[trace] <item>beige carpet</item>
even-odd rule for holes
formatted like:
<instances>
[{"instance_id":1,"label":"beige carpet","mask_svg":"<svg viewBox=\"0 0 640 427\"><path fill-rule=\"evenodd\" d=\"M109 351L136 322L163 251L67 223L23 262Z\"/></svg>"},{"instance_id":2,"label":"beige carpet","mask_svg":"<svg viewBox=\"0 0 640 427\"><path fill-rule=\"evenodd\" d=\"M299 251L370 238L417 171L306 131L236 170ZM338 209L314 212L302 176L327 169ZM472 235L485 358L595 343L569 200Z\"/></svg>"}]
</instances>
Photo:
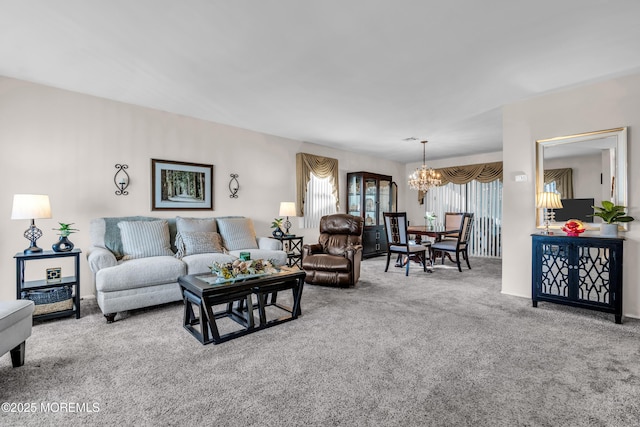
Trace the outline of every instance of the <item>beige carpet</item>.
<instances>
[{"instance_id":1,"label":"beige carpet","mask_svg":"<svg viewBox=\"0 0 640 427\"><path fill-rule=\"evenodd\" d=\"M125 313L118 321L108 326L92 300L83 301L83 316L37 323L27 344L26 366L13 370L8 353L0 359L0 402L35 404L33 413L0 412L0 426L79 425L356 426L636 426L640 420L640 322L631 318L616 326L611 315L542 303L534 310L529 300L500 294L500 260L472 258L472 270L438 266L433 274L424 273L415 265L407 278L402 269L392 267L385 274L383 257L364 261L361 281L355 290L305 286L302 318L219 345L203 346L182 328L182 304L176 304Z\"/></svg>"}]
</instances>

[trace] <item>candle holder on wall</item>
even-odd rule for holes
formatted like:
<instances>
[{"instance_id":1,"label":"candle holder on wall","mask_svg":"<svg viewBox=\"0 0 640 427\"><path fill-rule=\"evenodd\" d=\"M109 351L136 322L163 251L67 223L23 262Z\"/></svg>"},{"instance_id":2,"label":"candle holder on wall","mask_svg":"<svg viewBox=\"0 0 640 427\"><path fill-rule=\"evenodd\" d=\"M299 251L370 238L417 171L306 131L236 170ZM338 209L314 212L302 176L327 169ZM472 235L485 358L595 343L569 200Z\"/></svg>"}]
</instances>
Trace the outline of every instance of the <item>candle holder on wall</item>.
<instances>
[{"instance_id":1,"label":"candle holder on wall","mask_svg":"<svg viewBox=\"0 0 640 427\"><path fill-rule=\"evenodd\" d=\"M129 166L125 164L116 164L115 167L117 171L114 176L114 183L117 189L115 192L116 195L126 195L130 194L126 190L130 183L130 178L126 170Z\"/></svg>"},{"instance_id":2,"label":"candle holder on wall","mask_svg":"<svg viewBox=\"0 0 640 427\"><path fill-rule=\"evenodd\" d=\"M237 178L240 176L237 174L231 173L233 174L230 174L231 179L229 183L230 197L231 198L238 198L237 194L239 190L239 182Z\"/></svg>"}]
</instances>

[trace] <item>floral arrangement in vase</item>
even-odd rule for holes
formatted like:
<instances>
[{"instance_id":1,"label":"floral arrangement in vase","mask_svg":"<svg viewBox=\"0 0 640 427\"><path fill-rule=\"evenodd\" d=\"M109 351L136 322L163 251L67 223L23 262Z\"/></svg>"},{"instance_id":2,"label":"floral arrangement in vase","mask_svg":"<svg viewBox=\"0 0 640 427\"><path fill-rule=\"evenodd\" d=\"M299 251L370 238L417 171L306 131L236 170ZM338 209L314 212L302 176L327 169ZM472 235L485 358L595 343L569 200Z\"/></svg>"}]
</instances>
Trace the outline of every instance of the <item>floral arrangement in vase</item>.
<instances>
[{"instance_id":1,"label":"floral arrangement in vase","mask_svg":"<svg viewBox=\"0 0 640 427\"><path fill-rule=\"evenodd\" d=\"M575 219L570 219L562 226L561 230L565 232L567 236L571 236L575 237L584 232L586 228L583 222L579 220Z\"/></svg>"},{"instance_id":2,"label":"floral arrangement in vase","mask_svg":"<svg viewBox=\"0 0 640 427\"><path fill-rule=\"evenodd\" d=\"M432 212L426 211L424 217L427 224L426 224L429 228L433 228L434 222L437 217L434 212Z\"/></svg>"},{"instance_id":3,"label":"floral arrangement in vase","mask_svg":"<svg viewBox=\"0 0 640 427\"><path fill-rule=\"evenodd\" d=\"M251 275L268 274L274 273L278 271L271 261L259 259L257 260L247 260L245 261L237 259L232 262L226 263L215 263L210 266L211 271L219 277L225 280L233 279Z\"/></svg>"}]
</instances>

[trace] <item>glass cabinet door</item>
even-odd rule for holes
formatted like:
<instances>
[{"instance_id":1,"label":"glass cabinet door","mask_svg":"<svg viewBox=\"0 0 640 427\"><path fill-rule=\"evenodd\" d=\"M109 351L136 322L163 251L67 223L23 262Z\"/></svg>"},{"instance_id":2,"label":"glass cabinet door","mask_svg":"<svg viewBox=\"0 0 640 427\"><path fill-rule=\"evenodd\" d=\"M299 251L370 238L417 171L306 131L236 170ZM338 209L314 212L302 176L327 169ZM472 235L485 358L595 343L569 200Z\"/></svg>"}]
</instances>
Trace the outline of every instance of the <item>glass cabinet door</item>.
<instances>
[{"instance_id":1,"label":"glass cabinet door","mask_svg":"<svg viewBox=\"0 0 640 427\"><path fill-rule=\"evenodd\" d=\"M377 179L367 178L364 180L365 196L365 225L377 225L376 218L378 217L377 210L378 203L377 184Z\"/></svg>"},{"instance_id":2,"label":"glass cabinet door","mask_svg":"<svg viewBox=\"0 0 640 427\"><path fill-rule=\"evenodd\" d=\"M362 185L361 181L361 176L353 175L349 177L348 188L348 213L351 215L358 216L362 217L361 196L362 196L361 191Z\"/></svg>"},{"instance_id":3,"label":"glass cabinet door","mask_svg":"<svg viewBox=\"0 0 640 427\"><path fill-rule=\"evenodd\" d=\"M379 193L379 199L380 201L379 206L380 208L378 214L378 224L384 224L383 212L390 212L394 211L392 204L392 196L391 181L387 180L380 180Z\"/></svg>"}]
</instances>

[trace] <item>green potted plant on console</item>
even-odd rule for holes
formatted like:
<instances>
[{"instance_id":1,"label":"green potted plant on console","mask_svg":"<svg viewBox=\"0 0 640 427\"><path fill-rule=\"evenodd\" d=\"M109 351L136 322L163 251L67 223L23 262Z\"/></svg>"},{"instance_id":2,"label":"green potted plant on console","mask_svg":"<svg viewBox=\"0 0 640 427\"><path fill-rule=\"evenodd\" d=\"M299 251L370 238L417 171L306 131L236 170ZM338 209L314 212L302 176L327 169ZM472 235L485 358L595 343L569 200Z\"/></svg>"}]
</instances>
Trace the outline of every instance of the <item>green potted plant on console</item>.
<instances>
[{"instance_id":1,"label":"green potted plant on console","mask_svg":"<svg viewBox=\"0 0 640 427\"><path fill-rule=\"evenodd\" d=\"M59 227L52 229L58 231L60 236L59 241L52 245L52 249L56 252L67 252L71 251L74 247L74 245L68 238L69 235L79 230L71 227L74 223L59 223Z\"/></svg>"},{"instance_id":2,"label":"green potted plant on console","mask_svg":"<svg viewBox=\"0 0 640 427\"><path fill-rule=\"evenodd\" d=\"M281 218L275 218L271 225L271 228L275 229L272 233L273 237L279 238L284 236L284 233L281 228L283 223L283 219Z\"/></svg>"},{"instance_id":3,"label":"green potted plant on console","mask_svg":"<svg viewBox=\"0 0 640 427\"><path fill-rule=\"evenodd\" d=\"M595 217L600 217L603 221L600 227L600 235L603 237L617 237L618 233L618 223L632 222L635 219L625 213L626 206L616 205L609 201L603 200L600 206L592 206L597 211L592 215Z\"/></svg>"}]
</instances>

